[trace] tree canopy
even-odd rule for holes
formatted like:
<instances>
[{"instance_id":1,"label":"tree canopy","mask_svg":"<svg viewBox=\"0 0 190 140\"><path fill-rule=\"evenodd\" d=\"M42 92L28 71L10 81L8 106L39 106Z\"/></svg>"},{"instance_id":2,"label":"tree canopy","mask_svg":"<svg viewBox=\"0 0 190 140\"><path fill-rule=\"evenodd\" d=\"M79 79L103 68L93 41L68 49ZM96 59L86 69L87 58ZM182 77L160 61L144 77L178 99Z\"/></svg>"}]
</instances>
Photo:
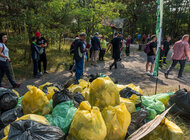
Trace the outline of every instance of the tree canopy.
<instances>
[{"instance_id":1,"label":"tree canopy","mask_svg":"<svg viewBox=\"0 0 190 140\"><path fill-rule=\"evenodd\" d=\"M53 41L57 41L61 42L62 37L72 37L76 34L82 31L86 32L89 36L94 34L95 32L99 32L106 35L107 37L111 37L112 33L112 28L101 24L102 18L113 19L124 18L124 35L135 35L139 33L144 34L155 34L156 18L156 13L157 9L156 0L89 0L22 0L1 0L0 3L0 30L8 32L9 31L13 32L15 35L22 34L26 35L29 41L34 34L36 29L40 29L41 32L46 35L46 37ZM163 37L169 35L176 39L182 35L190 32L190 0L164 0L164 10L163 33Z\"/></svg>"}]
</instances>

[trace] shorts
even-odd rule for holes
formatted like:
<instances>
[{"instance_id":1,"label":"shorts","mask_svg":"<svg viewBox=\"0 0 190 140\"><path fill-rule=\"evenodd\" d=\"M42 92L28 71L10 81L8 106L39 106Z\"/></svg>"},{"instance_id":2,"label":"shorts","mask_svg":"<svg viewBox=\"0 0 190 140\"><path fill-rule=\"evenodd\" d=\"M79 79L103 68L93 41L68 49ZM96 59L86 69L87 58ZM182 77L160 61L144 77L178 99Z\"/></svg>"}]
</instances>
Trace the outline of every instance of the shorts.
<instances>
[{"instance_id":1,"label":"shorts","mask_svg":"<svg viewBox=\"0 0 190 140\"><path fill-rule=\"evenodd\" d=\"M155 60L155 56L153 55L151 56L147 56L147 62L154 64Z\"/></svg>"}]
</instances>

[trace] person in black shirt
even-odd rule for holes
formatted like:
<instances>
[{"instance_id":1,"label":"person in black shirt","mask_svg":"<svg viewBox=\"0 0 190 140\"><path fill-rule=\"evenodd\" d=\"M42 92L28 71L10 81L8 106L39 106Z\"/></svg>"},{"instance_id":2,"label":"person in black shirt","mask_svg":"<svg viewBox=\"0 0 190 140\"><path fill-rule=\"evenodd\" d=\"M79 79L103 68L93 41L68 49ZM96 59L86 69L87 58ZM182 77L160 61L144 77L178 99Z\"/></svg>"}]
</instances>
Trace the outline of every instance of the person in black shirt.
<instances>
[{"instance_id":1,"label":"person in black shirt","mask_svg":"<svg viewBox=\"0 0 190 140\"><path fill-rule=\"evenodd\" d=\"M166 63L166 60L167 56L172 44L171 41L171 37L167 37L167 40L166 40L162 43L163 47L163 63L167 64Z\"/></svg>"},{"instance_id":2,"label":"person in black shirt","mask_svg":"<svg viewBox=\"0 0 190 140\"><path fill-rule=\"evenodd\" d=\"M110 66L110 71L114 65L115 67L116 70L117 68L117 62L118 62L120 58L121 48L120 50L121 44L122 43L123 45L122 38L118 35L111 41L112 49L112 57L114 60L114 61Z\"/></svg>"},{"instance_id":3,"label":"person in black shirt","mask_svg":"<svg viewBox=\"0 0 190 140\"><path fill-rule=\"evenodd\" d=\"M152 35L151 37L151 41L149 43L150 51L147 55L146 71L146 74L151 75L153 75L154 65L154 64L156 53L157 44L156 43L157 39L156 35ZM149 73L149 66L151 62L151 69Z\"/></svg>"},{"instance_id":4,"label":"person in black shirt","mask_svg":"<svg viewBox=\"0 0 190 140\"><path fill-rule=\"evenodd\" d=\"M86 50L83 45L83 43L86 39L86 35L87 37L86 33L81 33L79 37L81 39L76 40L75 44L74 57L76 64L76 72L75 77L76 75L76 82L78 85L78 80L80 79L83 74L84 68L84 55Z\"/></svg>"},{"instance_id":5,"label":"person in black shirt","mask_svg":"<svg viewBox=\"0 0 190 140\"><path fill-rule=\"evenodd\" d=\"M43 52L40 56L40 60L38 62L38 68L41 76L42 75L43 75L42 71L41 70L41 62L43 62L44 73L47 74L48 73L47 70L47 60L45 47L47 47L47 42L45 38L44 37L40 37L37 41L37 45L42 47L43 48Z\"/></svg>"}]
</instances>

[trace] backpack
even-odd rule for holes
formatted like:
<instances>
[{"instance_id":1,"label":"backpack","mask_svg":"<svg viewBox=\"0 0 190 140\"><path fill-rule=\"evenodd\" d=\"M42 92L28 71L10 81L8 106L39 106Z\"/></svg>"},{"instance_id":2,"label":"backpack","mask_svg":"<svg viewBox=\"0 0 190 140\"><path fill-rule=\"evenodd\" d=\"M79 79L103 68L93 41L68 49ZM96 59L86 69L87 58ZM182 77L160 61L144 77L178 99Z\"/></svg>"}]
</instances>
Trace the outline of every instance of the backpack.
<instances>
[{"instance_id":1,"label":"backpack","mask_svg":"<svg viewBox=\"0 0 190 140\"><path fill-rule=\"evenodd\" d=\"M147 55L148 54L151 52L150 47L150 43L151 42L147 43L145 49L144 47L144 51Z\"/></svg>"},{"instance_id":2,"label":"backpack","mask_svg":"<svg viewBox=\"0 0 190 140\"><path fill-rule=\"evenodd\" d=\"M2 52L3 54L4 48L5 48L3 44L1 45L3 45Z\"/></svg>"},{"instance_id":3,"label":"backpack","mask_svg":"<svg viewBox=\"0 0 190 140\"><path fill-rule=\"evenodd\" d=\"M73 43L71 45L70 50L70 54L73 54L75 49L75 41L73 41Z\"/></svg>"}]
</instances>

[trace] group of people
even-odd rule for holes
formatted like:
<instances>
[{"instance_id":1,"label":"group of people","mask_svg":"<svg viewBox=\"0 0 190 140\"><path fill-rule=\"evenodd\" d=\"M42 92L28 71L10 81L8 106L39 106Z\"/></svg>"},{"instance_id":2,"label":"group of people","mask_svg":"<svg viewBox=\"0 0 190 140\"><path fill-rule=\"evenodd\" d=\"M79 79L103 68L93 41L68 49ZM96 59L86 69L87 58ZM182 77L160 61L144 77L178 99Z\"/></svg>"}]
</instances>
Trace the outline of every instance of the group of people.
<instances>
[{"instance_id":1,"label":"group of people","mask_svg":"<svg viewBox=\"0 0 190 140\"><path fill-rule=\"evenodd\" d=\"M167 40L166 40L162 42L162 46L160 48L161 53L160 54L160 66L162 66L162 62L166 64L166 60L168 53L170 49L173 48L172 59L172 63L171 65L165 73L165 78L168 78L169 73L170 73L177 64L178 62L180 65L180 69L178 74L178 78L183 78L182 73L183 75L184 67L185 69L186 60L190 61L190 46L188 42L189 40L189 35L184 35L181 39L174 44L173 47L172 46L171 41L171 37L167 37ZM152 77L153 73L155 60L155 58L157 54L157 39L156 35L152 35L151 37L151 41L148 42L146 46L147 47L149 47L149 51L147 54L146 72L146 74L151 75ZM149 68L150 66L150 70L149 72Z\"/></svg>"},{"instance_id":2,"label":"group of people","mask_svg":"<svg viewBox=\"0 0 190 140\"><path fill-rule=\"evenodd\" d=\"M49 73L47 71L47 63L46 52L47 42L45 38L41 36L41 34L38 29L34 37L32 37L31 50L31 55L33 62L33 76L36 78L42 77L43 73L41 69L41 62L43 62L44 74L45 74ZM38 71L39 69L39 73Z\"/></svg>"}]
</instances>

